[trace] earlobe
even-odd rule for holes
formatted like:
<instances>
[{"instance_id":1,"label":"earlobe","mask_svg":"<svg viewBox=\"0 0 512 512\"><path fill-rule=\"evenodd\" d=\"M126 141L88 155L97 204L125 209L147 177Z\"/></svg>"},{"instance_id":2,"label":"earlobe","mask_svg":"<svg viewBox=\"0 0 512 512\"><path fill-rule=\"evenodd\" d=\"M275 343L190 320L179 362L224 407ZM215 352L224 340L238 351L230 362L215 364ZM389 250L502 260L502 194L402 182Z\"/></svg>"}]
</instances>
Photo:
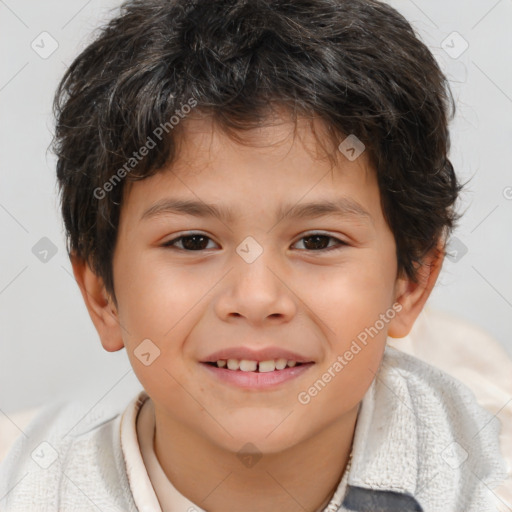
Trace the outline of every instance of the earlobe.
<instances>
[{"instance_id":1,"label":"earlobe","mask_svg":"<svg viewBox=\"0 0 512 512\"><path fill-rule=\"evenodd\" d=\"M432 291L441 270L444 257L444 245L440 244L433 248L423 259L417 270L417 283L406 276L397 278L395 288L395 302L400 303L401 307L400 311L390 323L388 330L388 336L395 338L401 338L408 335Z\"/></svg>"},{"instance_id":2,"label":"earlobe","mask_svg":"<svg viewBox=\"0 0 512 512\"><path fill-rule=\"evenodd\" d=\"M88 263L72 254L71 261L74 275L80 290L91 319L100 337L103 346L106 350L111 352L120 350L124 347L118 317L117 310L107 292L102 279L93 272Z\"/></svg>"}]
</instances>

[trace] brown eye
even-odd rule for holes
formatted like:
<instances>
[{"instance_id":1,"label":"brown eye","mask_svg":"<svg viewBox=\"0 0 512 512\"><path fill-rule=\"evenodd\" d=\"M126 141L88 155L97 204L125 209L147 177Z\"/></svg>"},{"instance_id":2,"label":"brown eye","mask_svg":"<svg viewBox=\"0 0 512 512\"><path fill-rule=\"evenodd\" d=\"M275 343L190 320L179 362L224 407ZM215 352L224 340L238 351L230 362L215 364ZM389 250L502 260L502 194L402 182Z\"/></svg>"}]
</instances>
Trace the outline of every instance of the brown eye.
<instances>
[{"instance_id":1,"label":"brown eye","mask_svg":"<svg viewBox=\"0 0 512 512\"><path fill-rule=\"evenodd\" d=\"M181 236L163 244L164 247L174 247L182 250L189 251L200 251L206 249L210 238L202 234L194 234L192 235ZM177 245L181 241L181 248Z\"/></svg>"},{"instance_id":2,"label":"brown eye","mask_svg":"<svg viewBox=\"0 0 512 512\"><path fill-rule=\"evenodd\" d=\"M313 234L304 237L299 240L299 242L304 241L303 245L305 250L310 251L327 251L340 248L340 246L344 246L348 244L334 237L328 235L322 234ZM338 243L333 246L329 247L329 241L333 240Z\"/></svg>"}]
</instances>

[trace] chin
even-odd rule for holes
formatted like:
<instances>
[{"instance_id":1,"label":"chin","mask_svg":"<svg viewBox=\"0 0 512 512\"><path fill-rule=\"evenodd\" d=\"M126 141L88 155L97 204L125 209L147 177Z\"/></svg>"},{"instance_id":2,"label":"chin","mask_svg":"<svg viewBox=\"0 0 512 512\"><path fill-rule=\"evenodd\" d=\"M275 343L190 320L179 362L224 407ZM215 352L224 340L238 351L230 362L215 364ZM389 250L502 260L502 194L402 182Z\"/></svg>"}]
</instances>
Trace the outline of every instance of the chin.
<instances>
[{"instance_id":1,"label":"chin","mask_svg":"<svg viewBox=\"0 0 512 512\"><path fill-rule=\"evenodd\" d=\"M260 422L255 421L251 423L241 424L233 422L231 425L223 424L229 434L222 430L224 435L220 438L212 439L213 442L223 449L232 451L238 455L242 451L253 451L263 454L269 454L281 452L293 447L300 442L298 428L290 423L285 426L282 417L270 426L268 422L261 422L261 415Z\"/></svg>"}]
</instances>

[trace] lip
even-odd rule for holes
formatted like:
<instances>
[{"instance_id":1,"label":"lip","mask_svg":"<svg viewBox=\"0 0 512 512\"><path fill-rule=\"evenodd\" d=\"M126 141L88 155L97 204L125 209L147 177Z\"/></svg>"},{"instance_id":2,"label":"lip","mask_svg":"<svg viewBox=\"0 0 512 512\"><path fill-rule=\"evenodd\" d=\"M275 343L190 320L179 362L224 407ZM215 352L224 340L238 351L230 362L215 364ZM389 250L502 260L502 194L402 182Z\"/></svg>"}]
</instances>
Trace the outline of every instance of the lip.
<instances>
[{"instance_id":1,"label":"lip","mask_svg":"<svg viewBox=\"0 0 512 512\"><path fill-rule=\"evenodd\" d=\"M277 370L270 372L256 372L236 370L230 370L226 368L219 368L204 362L199 365L206 370L213 378L217 379L226 384L249 390L267 390L278 387L283 384L301 376L316 363L312 362L307 362L295 367L287 367L282 370Z\"/></svg>"},{"instance_id":2,"label":"lip","mask_svg":"<svg viewBox=\"0 0 512 512\"><path fill-rule=\"evenodd\" d=\"M291 351L286 350L280 347L269 347L261 349L253 349L249 347L237 346L239 347L227 348L214 352L201 361L204 363L210 362L215 363L219 360L225 360L229 359L261 361L276 360L281 358L295 361L299 363L309 363L314 362L312 358L300 355Z\"/></svg>"}]
</instances>

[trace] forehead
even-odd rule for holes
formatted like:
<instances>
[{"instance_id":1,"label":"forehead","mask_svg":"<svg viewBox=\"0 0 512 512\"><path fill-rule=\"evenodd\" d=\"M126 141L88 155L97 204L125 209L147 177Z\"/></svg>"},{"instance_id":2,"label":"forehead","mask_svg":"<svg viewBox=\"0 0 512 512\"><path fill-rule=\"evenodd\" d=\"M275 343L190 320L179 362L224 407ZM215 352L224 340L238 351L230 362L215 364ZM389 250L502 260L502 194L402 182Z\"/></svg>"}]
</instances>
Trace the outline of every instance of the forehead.
<instances>
[{"instance_id":1,"label":"forehead","mask_svg":"<svg viewBox=\"0 0 512 512\"><path fill-rule=\"evenodd\" d=\"M277 107L257 126L247 125L243 130L233 128L229 121L222 122L207 114L197 111L181 123L175 138L178 159L183 160L192 157L196 165L203 155L193 152L198 147L208 147L211 151L227 145L236 146L236 150L241 153L248 152L254 154L266 155L272 158L285 157L293 147L294 152L306 152L311 160L328 161L333 165L337 164L340 156L337 147L345 135L335 133L333 128L317 116L311 117L300 116L293 119L290 113L282 107Z\"/></svg>"},{"instance_id":2,"label":"forehead","mask_svg":"<svg viewBox=\"0 0 512 512\"><path fill-rule=\"evenodd\" d=\"M236 213L228 206L237 202L247 204L253 201L268 204L273 198L281 203L272 209L282 215L291 203L309 203L309 209L298 204L294 211L296 217L342 209L346 213L366 214L359 202L380 202L375 192L376 183L375 174L364 151L355 161L350 161L337 149L336 140L325 124L319 119L299 119L295 122L285 116L274 116L260 127L233 134L224 130L210 117L186 119L180 127L174 159L161 168L157 174L143 180L126 184L122 209L136 210L140 219L166 208L165 203L189 203L178 207L201 216L208 214L230 220ZM225 208L209 208L200 202L225 203ZM323 207L318 204L312 205L317 197L325 203ZM342 202L336 191L345 192ZM169 201L170 192L175 199ZM217 215L222 210L226 215Z\"/></svg>"}]
</instances>

